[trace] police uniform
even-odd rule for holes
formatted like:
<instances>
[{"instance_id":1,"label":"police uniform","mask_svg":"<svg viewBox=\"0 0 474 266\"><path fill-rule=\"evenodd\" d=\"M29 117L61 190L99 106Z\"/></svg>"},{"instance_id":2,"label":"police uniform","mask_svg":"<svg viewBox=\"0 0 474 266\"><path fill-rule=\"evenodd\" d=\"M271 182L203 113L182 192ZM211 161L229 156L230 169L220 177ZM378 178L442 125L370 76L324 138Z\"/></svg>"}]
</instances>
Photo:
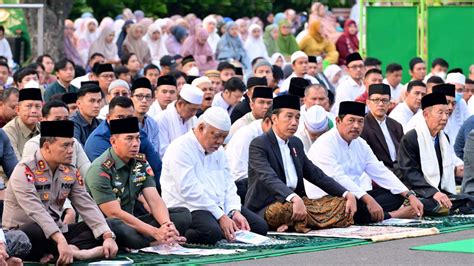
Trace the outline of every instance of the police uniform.
<instances>
[{"instance_id":1,"label":"police uniform","mask_svg":"<svg viewBox=\"0 0 474 266\"><path fill-rule=\"evenodd\" d=\"M144 188L151 187L155 188L155 179L153 171L146 159L144 154L139 154L127 164L122 161L111 147L107 149L104 153L93 162L86 175L85 179L87 189L98 205L115 200L119 201L122 209L130 214L134 215L134 207L138 197L142 192ZM117 239L124 239L123 245L135 249L142 248L150 245L155 239L149 236L143 235L124 223L120 228L114 226L114 232L117 236ZM176 229L183 235L188 228L191 222L191 216L189 211L185 208L168 208L171 221L175 224ZM155 219L151 213L137 217L142 221L155 227L160 227L160 225Z\"/></svg>"},{"instance_id":2,"label":"police uniform","mask_svg":"<svg viewBox=\"0 0 474 266\"><path fill-rule=\"evenodd\" d=\"M62 232L69 244L75 245L80 249L88 249L102 244L101 236L106 232L112 232L94 201L86 192L83 179L79 172L71 165L59 165L53 173L39 149L31 156L22 160L15 168L9 181L4 200L4 213L2 221L3 227L7 229L18 228L26 233L32 242L32 251L27 259L38 260L44 254L57 254L56 243L49 238L57 232ZM63 224L61 218L64 203L67 198L72 202L78 212L83 217L84 222L68 225Z\"/></svg>"}]
</instances>

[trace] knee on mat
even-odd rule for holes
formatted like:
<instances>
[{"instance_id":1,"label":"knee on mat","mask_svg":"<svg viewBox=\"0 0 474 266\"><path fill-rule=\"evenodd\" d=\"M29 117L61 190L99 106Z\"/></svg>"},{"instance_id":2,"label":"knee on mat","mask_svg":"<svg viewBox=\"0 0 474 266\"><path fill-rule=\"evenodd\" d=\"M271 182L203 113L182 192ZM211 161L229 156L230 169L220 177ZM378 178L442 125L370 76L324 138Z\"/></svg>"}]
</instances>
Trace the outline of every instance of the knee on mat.
<instances>
[{"instance_id":1,"label":"knee on mat","mask_svg":"<svg viewBox=\"0 0 474 266\"><path fill-rule=\"evenodd\" d=\"M251 226L251 231L258 234L263 235L267 235L268 229L268 225L262 218L262 220L255 223Z\"/></svg>"},{"instance_id":2,"label":"knee on mat","mask_svg":"<svg viewBox=\"0 0 474 266\"><path fill-rule=\"evenodd\" d=\"M176 207L178 208L173 208L173 215L170 217L176 228L179 231L180 235L184 235L185 233L190 227L192 223L192 217L191 213L187 208L181 207Z\"/></svg>"}]
</instances>

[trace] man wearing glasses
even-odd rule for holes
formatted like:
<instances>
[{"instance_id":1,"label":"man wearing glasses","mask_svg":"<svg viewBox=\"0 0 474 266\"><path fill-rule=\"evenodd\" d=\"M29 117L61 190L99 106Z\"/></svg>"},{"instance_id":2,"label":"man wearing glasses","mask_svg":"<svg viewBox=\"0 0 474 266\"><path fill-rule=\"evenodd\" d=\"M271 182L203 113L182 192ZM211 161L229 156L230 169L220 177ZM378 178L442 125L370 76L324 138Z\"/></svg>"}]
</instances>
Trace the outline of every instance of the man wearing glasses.
<instances>
[{"instance_id":1,"label":"man wearing glasses","mask_svg":"<svg viewBox=\"0 0 474 266\"><path fill-rule=\"evenodd\" d=\"M387 116L387 112L390 106L391 94L391 89L389 85L379 83L370 85L369 86L367 105L369 109L369 113L365 116L364 125L361 136L371 148L378 160L383 162L383 164L398 176L398 165L396 161L398 151L401 139L403 136L403 126L393 119Z\"/></svg>"},{"instance_id":2,"label":"man wearing glasses","mask_svg":"<svg viewBox=\"0 0 474 266\"><path fill-rule=\"evenodd\" d=\"M345 101L340 103L339 112L336 121L336 127L319 137L311 147L308 153L308 158L325 173L357 197L357 211L354 216L355 223L362 224L376 222L391 218L415 218L423 215L423 206L414 193L407 188L375 155L366 141L359 137L364 127L365 113L365 104L352 101ZM381 100L382 96L376 96L371 94L369 99ZM410 206L401 207L406 198L410 201ZM379 90L377 95L382 95ZM373 186L374 181L378 186Z\"/></svg>"},{"instance_id":3,"label":"man wearing glasses","mask_svg":"<svg viewBox=\"0 0 474 266\"><path fill-rule=\"evenodd\" d=\"M135 109L134 116L138 118L140 130L141 129L146 132L150 141L158 152L159 150L159 130L157 122L147 115L154 98L152 87L152 85L148 78L143 77L135 80L132 85L131 91L133 104Z\"/></svg>"},{"instance_id":4,"label":"man wearing glasses","mask_svg":"<svg viewBox=\"0 0 474 266\"><path fill-rule=\"evenodd\" d=\"M364 93L365 89L363 82L364 75L365 71L364 62L362 58L359 53L351 53L346 58L346 64L348 72L348 77L342 81L336 90L336 99L332 111L336 115L338 112L339 104L343 101L353 101L360 95Z\"/></svg>"}]
</instances>

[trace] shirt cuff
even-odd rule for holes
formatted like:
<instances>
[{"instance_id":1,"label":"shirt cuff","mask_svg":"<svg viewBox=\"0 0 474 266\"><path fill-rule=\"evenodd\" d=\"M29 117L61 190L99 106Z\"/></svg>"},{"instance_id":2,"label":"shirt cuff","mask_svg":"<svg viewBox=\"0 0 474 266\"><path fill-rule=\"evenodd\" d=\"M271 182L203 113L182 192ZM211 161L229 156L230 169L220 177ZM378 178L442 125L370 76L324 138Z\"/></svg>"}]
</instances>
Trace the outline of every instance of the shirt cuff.
<instances>
[{"instance_id":1,"label":"shirt cuff","mask_svg":"<svg viewBox=\"0 0 474 266\"><path fill-rule=\"evenodd\" d=\"M342 195L343 198L345 198L347 194L348 192L349 194L349 191L345 191Z\"/></svg>"},{"instance_id":2,"label":"shirt cuff","mask_svg":"<svg viewBox=\"0 0 474 266\"><path fill-rule=\"evenodd\" d=\"M361 199L361 198L368 193L365 192L352 192L355 196L357 199Z\"/></svg>"},{"instance_id":3,"label":"shirt cuff","mask_svg":"<svg viewBox=\"0 0 474 266\"><path fill-rule=\"evenodd\" d=\"M0 242L4 242L2 243L6 244L6 240L4 232L1 228L0 230Z\"/></svg>"},{"instance_id":4,"label":"shirt cuff","mask_svg":"<svg viewBox=\"0 0 474 266\"><path fill-rule=\"evenodd\" d=\"M291 201L293 197L294 197L298 195L295 193L290 194L287 198L286 196L286 201L288 202L292 202Z\"/></svg>"}]
</instances>

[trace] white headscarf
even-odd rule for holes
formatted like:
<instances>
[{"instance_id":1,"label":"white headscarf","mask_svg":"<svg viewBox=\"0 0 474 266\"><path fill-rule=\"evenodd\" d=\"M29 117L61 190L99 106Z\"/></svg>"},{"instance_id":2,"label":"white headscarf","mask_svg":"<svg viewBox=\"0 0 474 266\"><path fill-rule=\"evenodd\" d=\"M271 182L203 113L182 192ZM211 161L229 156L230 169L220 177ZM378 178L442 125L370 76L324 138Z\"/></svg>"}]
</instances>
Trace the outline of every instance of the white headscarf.
<instances>
[{"instance_id":1,"label":"white headscarf","mask_svg":"<svg viewBox=\"0 0 474 266\"><path fill-rule=\"evenodd\" d=\"M211 48L214 54L216 51L217 46L220 39L220 37L217 32L217 22L213 15L208 15L203 21L203 28L207 29L207 25L210 23L214 23L216 26L214 32L210 33L208 38L207 41L211 47Z\"/></svg>"},{"instance_id":2,"label":"white headscarf","mask_svg":"<svg viewBox=\"0 0 474 266\"><path fill-rule=\"evenodd\" d=\"M150 50L152 63L158 66L159 66L159 62L162 57L169 54L165 46L165 41L163 40L163 36L161 26L159 23L155 22L148 27L147 33L143 38L143 40L147 43ZM157 31L160 32L160 39L154 42L151 38L152 34Z\"/></svg>"},{"instance_id":3,"label":"white headscarf","mask_svg":"<svg viewBox=\"0 0 474 266\"><path fill-rule=\"evenodd\" d=\"M266 47L263 41L263 32L261 27L257 24L253 24L249 27L248 32L248 36L246 42L245 40L244 48L246 49L248 57L249 57L250 61L257 57L262 57L266 59L268 59L268 55ZM256 29L259 29L261 34L259 38L257 39L253 37L252 32L252 31Z\"/></svg>"},{"instance_id":4,"label":"white headscarf","mask_svg":"<svg viewBox=\"0 0 474 266\"><path fill-rule=\"evenodd\" d=\"M333 82L332 81L337 74L343 70L339 67L339 66L335 64L331 64L324 70L324 74L332 85L335 87L337 87L338 84L333 84Z\"/></svg>"}]
</instances>

